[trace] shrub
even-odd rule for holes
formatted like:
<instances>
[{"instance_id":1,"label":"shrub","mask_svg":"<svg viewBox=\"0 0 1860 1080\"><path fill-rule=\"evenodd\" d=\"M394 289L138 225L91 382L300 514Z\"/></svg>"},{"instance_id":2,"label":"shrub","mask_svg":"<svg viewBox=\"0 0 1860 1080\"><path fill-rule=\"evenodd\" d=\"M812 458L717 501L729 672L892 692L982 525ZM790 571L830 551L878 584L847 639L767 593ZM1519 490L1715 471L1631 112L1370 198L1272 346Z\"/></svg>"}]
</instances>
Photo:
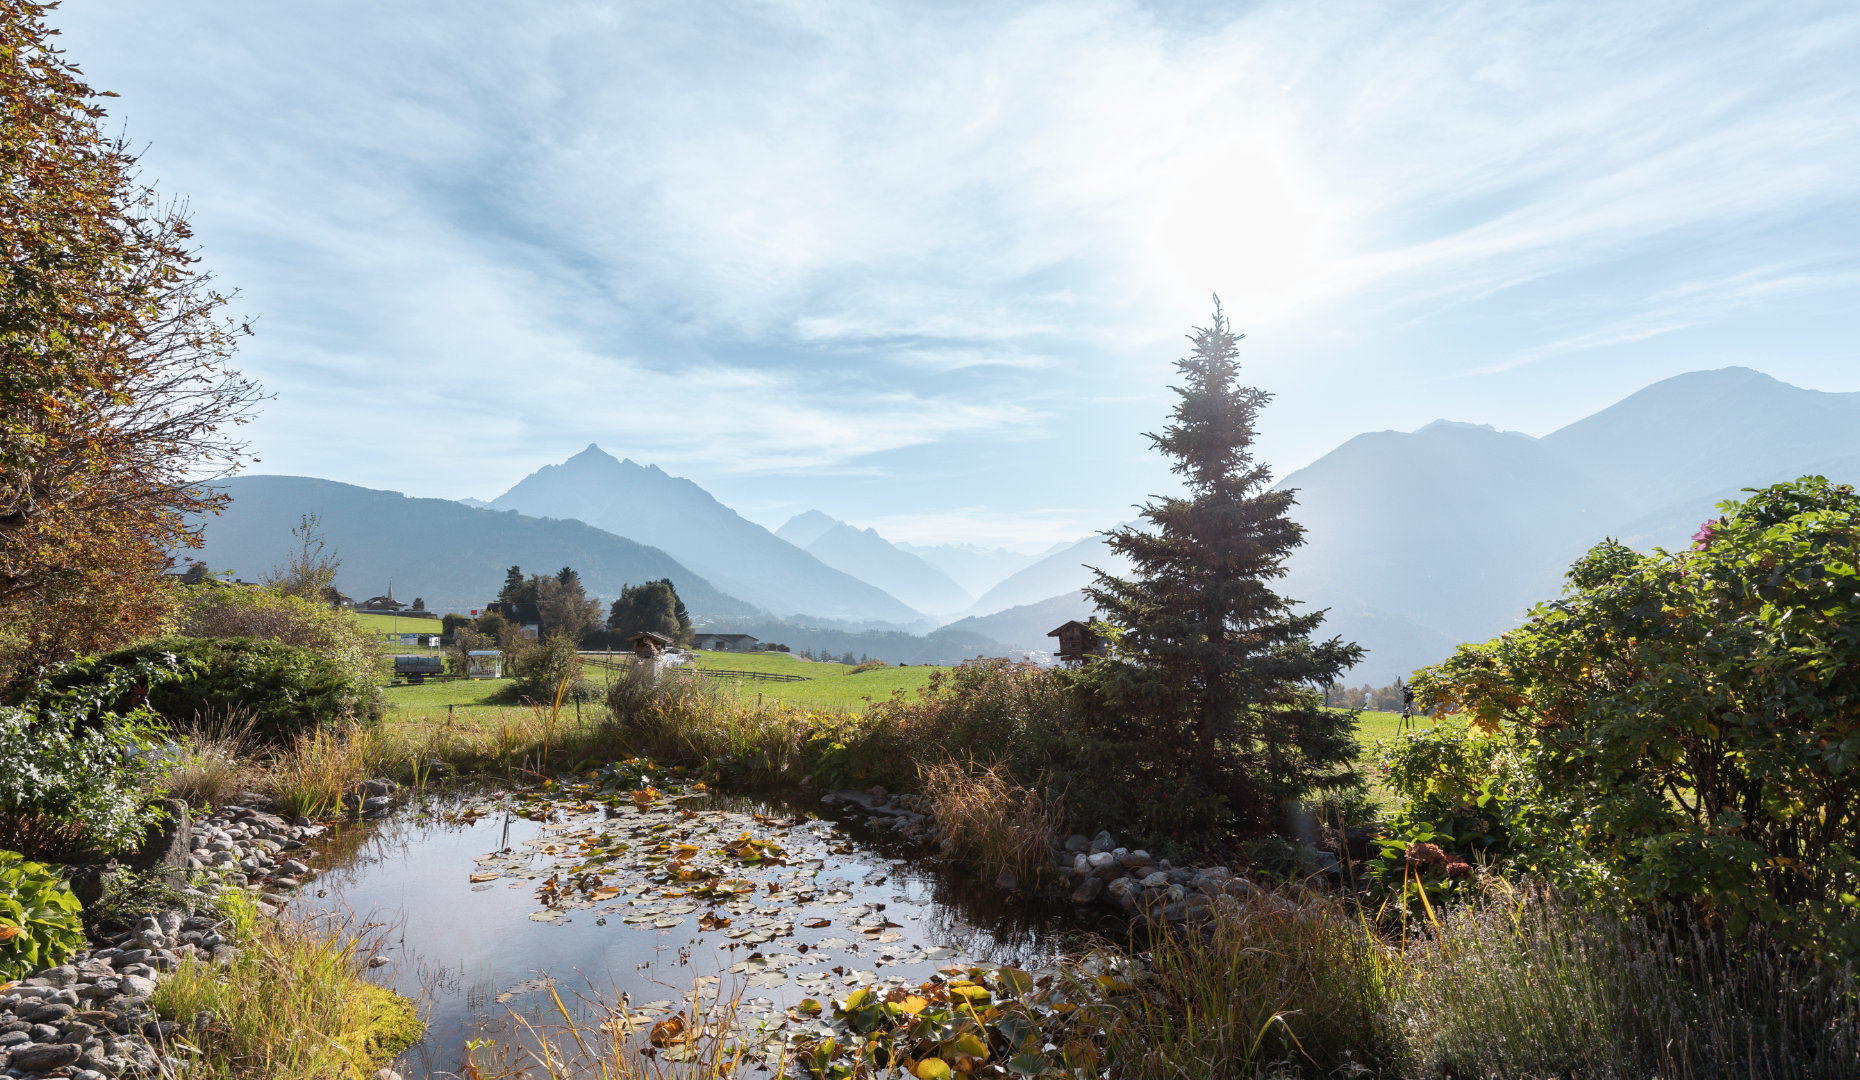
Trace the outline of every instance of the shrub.
<instances>
[{"instance_id":1,"label":"shrub","mask_svg":"<svg viewBox=\"0 0 1860 1080\"><path fill-rule=\"evenodd\" d=\"M65 689L99 684L109 671L171 660L194 672L190 678L165 682L149 690L146 704L173 725L187 725L199 717L223 716L240 709L251 715L253 739L268 745L288 744L297 734L323 724L378 716L372 687L358 687L339 665L306 649L257 638L174 638L161 639L102 655L87 667L75 666L47 678L47 684Z\"/></svg>"},{"instance_id":2,"label":"shrub","mask_svg":"<svg viewBox=\"0 0 1860 1080\"><path fill-rule=\"evenodd\" d=\"M1423 700L1502 740L1515 773L1502 787L1515 811L1513 837L1534 867L1567 883L1615 889L1633 898L1684 898L1726 918L1732 931L1763 921L1788 939L1860 958L1860 708L1860 529L1860 500L1851 489L1814 477L1758 490L1700 531L1694 550L1643 556L1611 540L1575 563L1562 601L1536 609L1527 625L1484 645L1468 646L1415 678Z\"/></svg>"},{"instance_id":3,"label":"shrub","mask_svg":"<svg viewBox=\"0 0 1860 1080\"><path fill-rule=\"evenodd\" d=\"M194 807L209 807L224 804L247 788L251 766L245 754L253 726L251 715L243 709L236 709L221 717L200 716L188 723L175 726L173 743L164 758L160 786L170 796L184 801Z\"/></svg>"},{"instance_id":4,"label":"shrub","mask_svg":"<svg viewBox=\"0 0 1860 1080\"><path fill-rule=\"evenodd\" d=\"M158 812L145 804L141 791L156 763L148 749L159 718L141 703L150 695L184 683L191 670L166 654L117 664L93 660L71 662L55 671L17 706L0 706L0 804L0 838L11 847L49 855L93 845L113 851L136 841Z\"/></svg>"},{"instance_id":5,"label":"shrub","mask_svg":"<svg viewBox=\"0 0 1860 1080\"><path fill-rule=\"evenodd\" d=\"M832 722L827 716L774 705L758 706L691 673L665 672L655 678L629 675L615 679L606 691L607 712L602 741L614 748L664 763L714 768L755 780L797 779L805 740L811 732Z\"/></svg>"},{"instance_id":6,"label":"shrub","mask_svg":"<svg viewBox=\"0 0 1860 1080\"><path fill-rule=\"evenodd\" d=\"M26 860L16 852L0 851L0 983L20 978L42 968L60 963L85 945L81 905L65 883L48 866Z\"/></svg>"},{"instance_id":7,"label":"shrub","mask_svg":"<svg viewBox=\"0 0 1860 1080\"><path fill-rule=\"evenodd\" d=\"M564 700L591 700L595 695L593 688L583 677L578 644L575 638L565 634L549 634L537 642L518 638L506 649L506 672L513 680L507 693L522 701L552 704L564 679L569 680Z\"/></svg>"},{"instance_id":8,"label":"shrub","mask_svg":"<svg viewBox=\"0 0 1860 1080\"><path fill-rule=\"evenodd\" d=\"M359 700L369 696L389 675L390 662L381 654L376 637L347 613L297 595L286 595L275 589L231 585L209 581L184 588L179 632L185 636L209 638L261 638L304 649L336 666L350 683Z\"/></svg>"}]
</instances>

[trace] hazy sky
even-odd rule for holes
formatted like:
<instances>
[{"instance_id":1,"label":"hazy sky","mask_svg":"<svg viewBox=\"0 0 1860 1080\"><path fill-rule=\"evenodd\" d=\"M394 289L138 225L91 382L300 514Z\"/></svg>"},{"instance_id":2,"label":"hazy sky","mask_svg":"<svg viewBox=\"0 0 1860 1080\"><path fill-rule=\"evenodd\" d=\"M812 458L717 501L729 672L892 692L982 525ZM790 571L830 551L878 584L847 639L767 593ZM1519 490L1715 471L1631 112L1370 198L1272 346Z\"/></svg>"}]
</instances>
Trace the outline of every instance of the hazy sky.
<instances>
[{"instance_id":1,"label":"hazy sky","mask_svg":"<svg viewBox=\"0 0 1860 1080\"><path fill-rule=\"evenodd\" d=\"M972 4L335 2L74 0L52 16L66 46L146 153L144 175L190 203L204 257L258 329L241 360L277 396L250 431L262 471L314 475L419 495L488 497L590 443L690 478L766 525L811 506L901 539L1044 543L1105 527L1169 480L1140 434L1162 423L1172 362L1218 291L1246 341L1247 376L1278 396L1264 416L1262 455L1284 474L1364 429L1413 428L1440 416L1543 434L1671 373L1741 363L1818 390L1860 388L1860 10L1849 4Z\"/></svg>"}]
</instances>

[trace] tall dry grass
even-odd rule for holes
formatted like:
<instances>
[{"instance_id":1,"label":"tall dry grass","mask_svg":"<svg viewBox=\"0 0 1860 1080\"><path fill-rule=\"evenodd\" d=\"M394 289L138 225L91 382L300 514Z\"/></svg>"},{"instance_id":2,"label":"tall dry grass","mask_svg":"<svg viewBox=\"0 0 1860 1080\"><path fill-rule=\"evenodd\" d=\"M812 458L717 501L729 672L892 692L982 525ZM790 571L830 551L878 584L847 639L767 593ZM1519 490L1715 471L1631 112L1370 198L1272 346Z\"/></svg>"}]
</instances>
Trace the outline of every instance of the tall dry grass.
<instances>
[{"instance_id":1,"label":"tall dry grass","mask_svg":"<svg viewBox=\"0 0 1860 1080\"><path fill-rule=\"evenodd\" d=\"M254 782L256 773L249 753L254 720L250 711L236 708L217 713L202 713L173 733L178 750L158 784L166 793L195 807L224 805Z\"/></svg>"},{"instance_id":2,"label":"tall dry grass","mask_svg":"<svg viewBox=\"0 0 1860 1080\"><path fill-rule=\"evenodd\" d=\"M1765 1080L1830 1080L1860 1076L1860 982L1851 966L1829 967L1753 936L1739 937L1677 921L1583 910L1540 890L1499 889L1485 900L1441 911L1429 934L1402 956L1392 1016L1412 1054L1412 1067L1419 1075L1554 1076L1580 1080L1714 1080L1721 1077L1759 1077Z\"/></svg>"},{"instance_id":3,"label":"tall dry grass","mask_svg":"<svg viewBox=\"0 0 1860 1080\"><path fill-rule=\"evenodd\" d=\"M988 878L1011 872L1022 882L1032 883L1053 869L1052 851L1065 826L1064 804L1039 789L1018 784L1000 762L985 767L953 759L919 767L919 790L931 803L939 829L939 846L946 857L969 864Z\"/></svg>"},{"instance_id":4,"label":"tall dry grass","mask_svg":"<svg viewBox=\"0 0 1860 1080\"><path fill-rule=\"evenodd\" d=\"M188 958L162 980L150 1002L157 1015L183 1025L183 1038L195 1050L188 1076L213 1080L364 1080L418 1039L422 1026L413 1003L365 980L362 974L374 943L345 922L328 918L294 921L254 918L249 910L235 922L241 952L228 966Z\"/></svg>"},{"instance_id":5,"label":"tall dry grass","mask_svg":"<svg viewBox=\"0 0 1860 1080\"><path fill-rule=\"evenodd\" d=\"M1258 894L1245 900L1220 898L1199 928L1165 930L1149 942L1133 943L1130 951L1144 959L1144 975L1137 993L1111 999L1105 1022L1105 1058L1112 1075L1138 1080L1277 1075L1394 1075L1404 1055L1382 1020L1388 1000L1388 951L1350 907L1327 894L1297 890Z\"/></svg>"},{"instance_id":6,"label":"tall dry grass","mask_svg":"<svg viewBox=\"0 0 1860 1080\"><path fill-rule=\"evenodd\" d=\"M753 703L736 690L709 683L693 673L667 672L655 678L636 676L619 677L607 688L604 742L611 747L669 764L714 765L764 781L799 780L803 749L809 737L829 717L789 707Z\"/></svg>"}]
</instances>

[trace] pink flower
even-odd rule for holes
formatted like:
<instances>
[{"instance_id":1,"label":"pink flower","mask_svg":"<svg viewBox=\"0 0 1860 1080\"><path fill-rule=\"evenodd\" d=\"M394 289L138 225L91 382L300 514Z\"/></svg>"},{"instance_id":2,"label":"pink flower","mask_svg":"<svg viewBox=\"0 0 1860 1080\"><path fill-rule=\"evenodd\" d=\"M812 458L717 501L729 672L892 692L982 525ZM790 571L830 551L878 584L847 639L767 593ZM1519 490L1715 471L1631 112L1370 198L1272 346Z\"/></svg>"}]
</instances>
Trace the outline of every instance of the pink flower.
<instances>
[{"instance_id":1,"label":"pink flower","mask_svg":"<svg viewBox=\"0 0 1860 1080\"><path fill-rule=\"evenodd\" d=\"M1702 523L1700 528L1691 538L1695 549L1702 549L1708 546L1714 536L1716 526L1720 523L1720 519L1712 519Z\"/></svg>"}]
</instances>

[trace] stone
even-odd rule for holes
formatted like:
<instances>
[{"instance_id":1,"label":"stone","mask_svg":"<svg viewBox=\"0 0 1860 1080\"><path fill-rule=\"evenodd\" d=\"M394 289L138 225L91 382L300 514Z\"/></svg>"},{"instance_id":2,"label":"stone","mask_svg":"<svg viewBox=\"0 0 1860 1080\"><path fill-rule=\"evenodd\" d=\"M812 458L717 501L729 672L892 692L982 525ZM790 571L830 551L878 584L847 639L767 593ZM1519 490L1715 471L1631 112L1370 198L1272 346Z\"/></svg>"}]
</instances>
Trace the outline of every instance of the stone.
<instances>
[{"instance_id":1,"label":"stone","mask_svg":"<svg viewBox=\"0 0 1860 1080\"><path fill-rule=\"evenodd\" d=\"M996 877L995 886L998 890L1011 892L1019 889L1019 877L1011 871L1004 870Z\"/></svg>"},{"instance_id":2,"label":"stone","mask_svg":"<svg viewBox=\"0 0 1860 1080\"><path fill-rule=\"evenodd\" d=\"M1071 868L1074 876L1082 877L1090 874L1093 868L1090 863L1089 856L1082 852L1073 855L1071 862Z\"/></svg>"},{"instance_id":3,"label":"stone","mask_svg":"<svg viewBox=\"0 0 1860 1080\"><path fill-rule=\"evenodd\" d=\"M1152 865L1154 860L1146 851L1139 849L1126 852L1118 858L1121 864L1127 868L1135 869Z\"/></svg>"},{"instance_id":4,"label":"stone","mask_svg":"<svg viewBox=\"0 0 1860 1080\"><path fill-rule=\"evenodd\" d=\"M82 1055L82 1048L73 1044L52 1044L13 1048L9 1062L12 1068L27 1072L44 1072L76 1064Z\"/></svg>"},{"instance_id":5,"label":"stone","mask_svg":"<svg viewBox=\"0 0 1860 1080\"><path fill-rule=\"evenodd\" d=\"M1116 845L1109 831L1101 831L1093 840L1090 845L1090 851L1095 853L1112 851Z\"/></svg>"},{"instance_id":6,"label":"stone","mask_svg":"<svg viewBox=\"0 0 1860 1080\"><path fill-rule=\"evenodd\" d=\"M1138 904L1142 895L1141 885L1133 878L1123 877L1109 883L1105 888L1105 893L1127 910L1134 909Z\"/></svg>"},{"instance_id":7,"label":"stone","mask_svg":"<svg viewBox=\"0 0 1860 1080\"><path fill-rule=\"evenodd\" d=\"M31 1042L31 1035L25 1030L16 1030L0 1036L0 1049L3 1049Z\"/></svg>"},{"instance_id":8,"label":"stone","mask_svg":"<svg viewBox=\"0 0 1860 1080\"><path fill-rule=\"evenodd\" d=\"M145 872L164 867L177 869L186 868L192 837L189 807L186 802L176 799L164 799L160 804L163 814L157 821L149 826L136 850L125 858L125 865L134 871Z\"/></svg>"},{"instance_id":9,"label":"stone","mask_svg":"<svg viewBox=\"0 0 1860 1080\"><path fill-rule=\"evenodd\" d=\"M1086 856L1086 865L1088 869L1095 871L1116 864L1115 858L1108 852L1096 852Z\"/></svg>"},{"instance_id":10,"label":"stone","mask_svg":"<svg viewBox=\"0 0 1860 1080\"><path fill-rule=\"evenodd\" d=\"M1236 899L1245 900L1253 899L1260 895L1260 890L1249 879L1236 877L1226 881L1222 888L1225 894Z\"/></svg>"},{"instance_id":11,"label":"stone","mask_svg":"<svg viewBox=\"0 0 1860 1080\"><path fill-rule=\"evenodd\" d=\"M373 1080L402 1080L401 1075L393 1069L384 1067L376 1072L373 1076Z\"/></svg>"},{"instance_id":12,"label":"stone","mask_svg":"<svg viewBox=\"0 0 1860 1080\"><path fill-rule=\"evenodd\" d=\"M76 984L80 975L74 965L59 965L42 970L34 976L39 985L55 988L67 988Z\"/></svg>"},{"instance_id":13,"label":"stone","mask_svg":"<svg viewBox=\"0 0 1860 1080\"><path fill-rule=\"evenodd\" d=\"M1167 887L1170 883L1169 875L1165 872L1156 871L1141 879L1141 886L1146 889L1162 889Z\"/></svg>"},{"instance_id":14,"label":"stone","mask_svg":"<svg viewBox=\"0 0 1860 1080\"><path fill-rule=\"evenodd\" d=\"M139 975L124 975L121 981L121 992L126 996L145 998L153 994L157 986L152 980Z\"/></svg>"},{"instance_id":15,"label":"stone","mask_svg":"<svg viewBox=\"0 0 1860 1080\"><path fill-rule=\"evenodd\" d=\"M20 1009L19 1014L22 1019L34 1024L48 1024L57 1022L71 1016L77 1011L73 1006L60 1002L54 1003L40 1003L30 1009Z\"/></svg>"},{"instance_id":16,"label":"stone","mask_svg":"<svg viewBox=\"0 0 1860 1080\"><path fill-rule=\"evenodd\" d=\"M1064 849L1067 853L1074 854L1086 852L1090 845L1089 839L1079 834L1072 834L1067 837L1064 843Z\"/></svg>"},{"instance_id":17,"label":"stone","mask_svg":"<svg viewBox=\"0 0 1860 1080\"><path fill-rule=\"evenodd\" d=\"M394 794L398 789L398 784L393 780L386 778L375 778L363 781L357 786L357 791L364 800L372 798L388 796Z\"/></svg>"},{"instance_id":18,"label":"stone","mask_svg":"<svg viewBox=\"0 0 1860 1080\"><path fill-rule=\"evenodd\" d=\"M392 800L385 796L375 796L363 800L361 804L360 809L363 814L368 814L384 812L392 806Z\"/></svg>"},{"instance_id":19,"label":"stone","mask_svg":"<svg viewBox=\"0 0 1860 1080\"><path fill-rule=\"evenodd\" d=\"M1085 878L1069 897L1074 904L1087 904L1095 901L1103 891L1105 886L1103 880L1094 876Z\"/></svg>"}]
</instances>

